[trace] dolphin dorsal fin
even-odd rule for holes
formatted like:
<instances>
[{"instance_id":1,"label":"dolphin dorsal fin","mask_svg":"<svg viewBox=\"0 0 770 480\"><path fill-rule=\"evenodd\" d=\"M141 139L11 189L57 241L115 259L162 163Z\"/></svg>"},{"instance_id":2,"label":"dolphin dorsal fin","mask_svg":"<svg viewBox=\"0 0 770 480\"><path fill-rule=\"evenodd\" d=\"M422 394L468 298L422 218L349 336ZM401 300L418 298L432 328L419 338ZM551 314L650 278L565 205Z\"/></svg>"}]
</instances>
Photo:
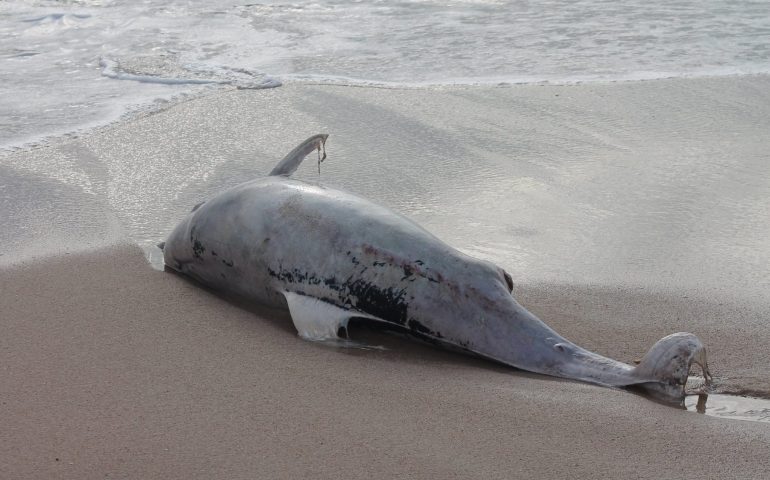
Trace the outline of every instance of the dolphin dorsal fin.
<instances>
[{"instance_id":1,"label":"dolphin dorsal fin","mask_svg":"<svg viewBox=\"0 0 770 480\"><path fill-rule=\"evenodd\" d=\"M326 158L325 147L325 142L329 134L317 134L312 136L297 146L280 161L269 174L271 176L290 176L298 167L306 156L314 150L319 151L319 174L320 172L320 163ZM320 155L323 149L323 156Z\"/></svg>"}]
</instances>

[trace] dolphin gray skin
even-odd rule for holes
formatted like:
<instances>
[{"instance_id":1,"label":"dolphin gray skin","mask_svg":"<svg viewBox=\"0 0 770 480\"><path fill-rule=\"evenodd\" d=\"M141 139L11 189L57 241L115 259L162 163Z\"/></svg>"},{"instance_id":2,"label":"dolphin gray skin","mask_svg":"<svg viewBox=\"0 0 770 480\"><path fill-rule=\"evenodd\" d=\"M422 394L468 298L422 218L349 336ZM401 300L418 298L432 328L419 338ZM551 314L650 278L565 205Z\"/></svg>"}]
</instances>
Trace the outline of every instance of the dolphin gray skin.
<instances>
[{"instance_id":1,"label":"dolphin gray skin","mask_svg":"<svg viewBox=\"0 0 770 480\"><path fill-rule=\"evenodd\" d=\"M512 295L512 278L500 267L461 253L405 217L352 194L288 178L309 152L322 149L328 135L316 135L303 142L278 164L268 177L256 179L236 186L197 206L171 233L164 245L165 265L216 290L233 293L270 306L288 309L300 336L309 340L333 340L352 318L363 318L396 326L420 338L465 351L524 370L614 387L638 386L664 401L683 402L685 385L692 363L700 365L706 380L710 380L704 345L691 333L674 333L657 342L636 367L590 352L565 339L519 304Z\"/></svg>"}]
</instances>

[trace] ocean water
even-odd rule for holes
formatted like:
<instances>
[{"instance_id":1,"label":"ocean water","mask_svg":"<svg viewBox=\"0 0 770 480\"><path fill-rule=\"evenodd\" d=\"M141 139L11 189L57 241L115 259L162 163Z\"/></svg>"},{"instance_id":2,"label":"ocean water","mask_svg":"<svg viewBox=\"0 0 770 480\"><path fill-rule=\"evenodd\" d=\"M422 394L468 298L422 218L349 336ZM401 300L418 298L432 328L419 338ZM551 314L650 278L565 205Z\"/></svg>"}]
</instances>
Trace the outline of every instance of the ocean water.
<instances>
[{"instance_id":1,"label":"ocean water","mask_svg":"<svg viewBox=\"0 0 770 480\"><path fill-rule=\"evenodd\" d=\"M685 406L688 411L696 412L702 414L729 419L760 422L770 422L770 401L766 399L760 399L730 395L713 394L709 395L691 395L685 398Z\"/></svg>"},{"instance_id":2,"label":"ocean water","mask_svg":"<svg viewBox=\"0 0 770 480\"><path fill-rule=\"evenodd\" d=\"M561 83L623 81L682 76L711 76L770 73L770 1L658 0L643 2L624 0L559 0L532 2L519 0L387 1L326 0L296 3L243 1L165 0L4 0L0 5L0 148L16 146L106 123L137 109L152 109L172 99L223 88L272 88L287 82L298 82L417 87L456 84Z\"/></svg>"}]
</instances>

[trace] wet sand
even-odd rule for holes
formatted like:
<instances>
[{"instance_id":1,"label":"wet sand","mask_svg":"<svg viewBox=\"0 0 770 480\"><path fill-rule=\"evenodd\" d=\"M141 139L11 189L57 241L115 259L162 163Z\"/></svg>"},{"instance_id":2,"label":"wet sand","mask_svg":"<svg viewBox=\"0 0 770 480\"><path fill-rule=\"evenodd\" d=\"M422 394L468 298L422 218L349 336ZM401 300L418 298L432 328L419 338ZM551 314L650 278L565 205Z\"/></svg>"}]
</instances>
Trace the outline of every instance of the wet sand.
<instances>
[{"instance_id":1,"label":"wet sand","mask_svg":"<svg viewBox=\"0 0 770 480\"><path fill-rule=\"evenodd\" d=\"M385 344L386 350L336 349L299 340L286 313L230 302L176 275L151 269L137 243L148 251L192 205L222 188L268 170L297 140L322 130L332 133L322 181L363 195L413 217L452 245L500 264L514 276L516 298L555 329L582 346L630 363L660 338L673 331L693 331L706 343L718 391L770 396L767 269L767 177L762 176L770 147L768 77L748 77L569 87L472 88L419 91L289 85L273 91L232 91L187 102L76 138L57 140L42 148L0 155L0 240L4 246L0 262L0 399L0 478L394 478L762 478L770 475L768 424L710 418L661 405L632 393L533 375L377 332L359 331L368 341ZM299 175L315 180L315 165L308 165Z\"/></svg>"}]
</instances>

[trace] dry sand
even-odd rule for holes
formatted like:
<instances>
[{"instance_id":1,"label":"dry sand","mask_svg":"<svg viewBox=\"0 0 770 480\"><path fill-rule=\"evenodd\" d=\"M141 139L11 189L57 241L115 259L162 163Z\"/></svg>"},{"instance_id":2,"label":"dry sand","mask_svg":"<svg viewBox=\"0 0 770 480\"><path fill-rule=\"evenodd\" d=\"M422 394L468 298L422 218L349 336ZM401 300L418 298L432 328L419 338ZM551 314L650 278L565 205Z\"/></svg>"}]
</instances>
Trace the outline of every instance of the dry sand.
<instances>
[{"instance_id":1,"label":"dry sand","mask_svg":"<svg viewBox=\"0 0 770 480\"><path fill-rule=\"evenodd\" d=\"M137 248L126 247L71 256L4 272L0 280L0 300L3 306L0 380L3 417L0 446L1 478L527 478L762 478L770 476L770 429L767 424L716 419L659 405L634 394L528 374L425 346L386 339L389 351L339 350L299 340L285 313L239 308L173 274L151 270ZM594 310L597 297L612 303L614 295L562 292L557 306L545 291L527 295L544 317L558 319L565 303L585 312ZM588 319L580 318L586 332L582 335L603 353L623 358L623 346L643 341L617 329L594 336ZM711 350L719 351L723 344L712 340Z\"/></svg>"},{"instance_id":2,"label":"dry sand","mask_svg":"<svg viewBox=\"0 0 770 480\"><path fill-rule=\"evenodd\" d=\"M536 160L514 166L538 182L567 168L572 176L538 190L537 200L555 204L572 201L579 192L616 185L616 175L643 189L661 179L644 174L664 167L663 154L701 155L719 164L760 165L767 158L770 78L750 77L739 79L676 80L622 85L397 91L292 85L269 92L234 91L181 104L74 139L0 157L0 240L5 246L0 262L0 478L770 478L770 425L707 417L664 406L632 393L529 374L387 335L361 331L369 341L387 345L387 350L336 349L299 340L286 313L234 303L170 273L153 270L130 238L144 246L204 196L255 171L267 171L294 139L319 130L331 130L339 158L373 155L374 162L326 168L335 183L409 214L454 245L475 252L467 227L469 212L481 218L474 227L487 237L500 223L472 204L458 211L451 193L485 184L493 192L510 173L501 162L513 142L506 133L525 143L517 153ZM514 275L516 297L557 330L583 346L626 362L639 358L656 339L677 330L695 331L707 344L719 390L770 395L767 266L768 220L756 216L766 203L761 176L751 185L734 168L726 173L727 189L698 188L715 173L706 166L673 172L671 179L687 173L691 182L676 205L688 208L681 219L675 209L644 225L674 251L639 241L635 212L614 217L554 209L527 217L505 206L513 225L507 247L487 254ZM459 135L479 159L498 167L471 169L442 152L459 178L433 165L428 175L411 159L462 147L452 139ZM628 185L604 193L620 204ZM618 217L629 223L608 224L630 236L597 227ZM570 151L578 156L562 165L548 163ZM648 262L633 270L633 249ZM674 124L684 141L664 137ZM440 138L435 144L420 144L417 138ZM518 191L505 189L495 203ZM405 190L425 192L405 199ZM647 154L650 164L634 167ZM617 172L637 167L630 177Z\"/></svg>"}]
</instances>

